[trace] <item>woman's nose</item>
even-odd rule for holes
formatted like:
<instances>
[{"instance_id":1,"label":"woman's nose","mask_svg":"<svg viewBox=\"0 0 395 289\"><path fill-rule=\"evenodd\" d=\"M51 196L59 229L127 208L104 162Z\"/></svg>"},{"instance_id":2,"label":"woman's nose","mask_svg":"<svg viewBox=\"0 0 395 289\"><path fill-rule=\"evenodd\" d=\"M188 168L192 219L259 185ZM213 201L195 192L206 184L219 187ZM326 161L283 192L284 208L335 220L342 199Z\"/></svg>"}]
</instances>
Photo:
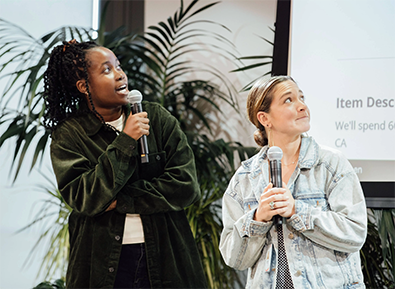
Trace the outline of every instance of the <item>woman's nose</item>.
<instances>
[{"instance_id":1,"label":"woman's nose","mask_svg":"<svg viewBox=\"0 0 395 289\"><path fill-rule=\"evenodd\" d=\"M119 71L116 79L119 80L121 80L125 78L126 76L124 72L123 71Z\"/></svg>"},{"instance_id":2,"label":"woman's nose","mask_svg":"<svg viewBox=\"0 0 395 289\"><path fill-rule=\"evenodd\" d=\"M300 102L299 110L302 111L306 110L307 108L307 106L303 100L298 101Z\"/></svg>"}]
</instances>

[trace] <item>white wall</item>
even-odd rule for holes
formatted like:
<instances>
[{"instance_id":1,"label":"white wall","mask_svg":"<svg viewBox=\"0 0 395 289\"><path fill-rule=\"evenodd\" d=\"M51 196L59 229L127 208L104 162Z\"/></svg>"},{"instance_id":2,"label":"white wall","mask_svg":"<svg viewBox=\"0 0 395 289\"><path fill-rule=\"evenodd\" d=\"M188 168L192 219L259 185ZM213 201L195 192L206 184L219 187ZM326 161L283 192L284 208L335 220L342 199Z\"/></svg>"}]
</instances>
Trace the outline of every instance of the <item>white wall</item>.
<instances>
[{"instance_id":1,"label":"white wall","mask_svg":"<svg viewBox=\"0 0 395 289\"><path fill-rule=\"evenodd\" d=\"M47 183L36 169L29 174L31 155L27 157L27 161L16 183L12 186L12 179L9 172L11 164L13 149L10 143L6 143L0 150L0 272L0 288L31 288L44 280L37 278L37 273L42 260L39 255L34 258L30 265L22 267L38 237L40 232L39 228L32 229L16 235L16 231L27 225L33 218L41 205L38 200L47 198L45 194L35 188L38 185L46 185ZM92 19L92 0L4 0L0 0L0 18L4 19L20 26L33 36L37 38L61 26L68 25L91 27ZM40 170L54 180L48 154L46 154ZM5 84L3 80L0 84L0 90L2 93ZM0 127L0 133L4 132L5 127Z\"/></svg>"}]
</instances>

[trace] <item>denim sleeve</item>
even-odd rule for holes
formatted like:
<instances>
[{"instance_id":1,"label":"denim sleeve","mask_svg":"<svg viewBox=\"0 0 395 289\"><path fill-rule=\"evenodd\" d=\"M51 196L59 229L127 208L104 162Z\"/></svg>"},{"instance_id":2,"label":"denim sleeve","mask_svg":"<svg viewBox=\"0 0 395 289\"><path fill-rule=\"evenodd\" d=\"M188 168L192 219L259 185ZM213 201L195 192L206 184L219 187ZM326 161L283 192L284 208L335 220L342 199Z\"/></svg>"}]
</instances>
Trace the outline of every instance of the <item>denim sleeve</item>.
<instances>
[{"instance_id":1,"label":"denim sleeve","mask_svg":"<svg viewBox=\"0 0 395 289\"><path fill-rule=\"evenodd\" d=\"M333 177L328 182L324 182L322 191L324 191L327 199L327 204L325 208L321 206L316 206L302 200L295 200L295 209L296 213L288 220L291 226L312 241L329 249L350 253L359 251L363 245L367 234L367 219L366 206L363 193L358 179L356 175L352 170L351 166L346 165L346 169L341 170L341 172L335 172Z\"/></svg>"},{"instance_id":2,"label":"denim sleeve","mask_svg":"<svg viewBox=\"0 0 395 289\"><path fill-rule=\"evenodd\" d=\"M223 220L224 228L221 235L220 244L220 250L224 260L227 265L239 270L243 270L253 266L260 256L263 248L267 242L267 233L272 226L273 222L258 222L253 220L256 209L252 209L245 213L243 207L243 201L240 196L240 192L237 191L238 187L236 177L233 177L227 190L224 195L222 205Z\"/></svg>"}]
</instances>

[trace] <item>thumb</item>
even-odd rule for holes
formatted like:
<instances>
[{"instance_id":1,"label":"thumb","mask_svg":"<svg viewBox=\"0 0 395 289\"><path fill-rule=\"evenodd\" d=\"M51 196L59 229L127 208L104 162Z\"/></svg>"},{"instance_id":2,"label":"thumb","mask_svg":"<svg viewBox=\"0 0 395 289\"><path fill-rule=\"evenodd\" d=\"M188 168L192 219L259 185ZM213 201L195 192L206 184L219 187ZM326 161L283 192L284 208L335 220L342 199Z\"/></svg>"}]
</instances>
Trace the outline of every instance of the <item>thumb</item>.
<instances>
[{"instance_id":1,"label":"thumb","mask_svg":"<svg viewBox=\"0 0 395 289\"><path fill-rule=\"evenodd\" d=\"M267 192L269 189L273 188L273 184L271 183L267 184L269 185L264 189L264 192Z\"/></svg>"}]
</instances>

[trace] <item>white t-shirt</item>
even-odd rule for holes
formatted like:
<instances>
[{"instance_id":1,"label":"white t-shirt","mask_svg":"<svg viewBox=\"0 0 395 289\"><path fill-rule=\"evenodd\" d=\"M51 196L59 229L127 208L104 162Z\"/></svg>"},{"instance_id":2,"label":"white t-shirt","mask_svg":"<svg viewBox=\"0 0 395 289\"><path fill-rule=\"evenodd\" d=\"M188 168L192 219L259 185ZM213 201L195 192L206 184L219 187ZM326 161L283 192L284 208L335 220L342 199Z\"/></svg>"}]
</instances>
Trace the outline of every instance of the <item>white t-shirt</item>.
<instances>
[{"instance_id":1,"label":"white t-shirt","mask_svg":"<svg viewBox=\"0 0 395 289\"><path fill-rule=\"evenodd\" d=\"M142 223L141 218L139 214L126 214L126 218L125 222L124 231L122 242L122 244L129 244L144 243L144 235ZM125 114L122 114L118 119L107 123L108 124L116 128L118 130L122 132L125 118Z\"/></svg>"}]
</instances>

